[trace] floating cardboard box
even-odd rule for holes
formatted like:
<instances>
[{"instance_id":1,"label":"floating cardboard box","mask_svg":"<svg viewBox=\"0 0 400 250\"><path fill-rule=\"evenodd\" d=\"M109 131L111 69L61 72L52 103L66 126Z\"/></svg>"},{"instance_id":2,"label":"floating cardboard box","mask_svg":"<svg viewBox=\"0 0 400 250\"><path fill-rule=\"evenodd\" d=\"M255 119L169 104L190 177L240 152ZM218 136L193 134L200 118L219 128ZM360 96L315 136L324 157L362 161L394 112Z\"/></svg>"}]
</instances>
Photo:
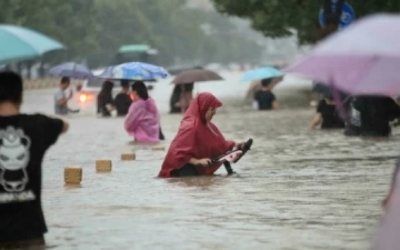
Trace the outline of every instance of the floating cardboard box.
<instances>
[{"instance_id":1,"label":"floating cardboard box","mask_svg":"<svg viewBox=\"0 0 400 250\"><path fill-rule=\"evenodd\" d=\"M96 163L96 172L111 172L112 168L112 161L110 160L97 160Z\"/></svg>"},{"instance_id":2,"label":"floating cardboard box","mask_svg":"<svg viewBox=\"0 0 400 250\"><path fill-rule=\"evenodd\" d=\"M121 156L121 160L124 161L129 161L136 160L136 156L135 153L131 152L129 153L122 153Z\"/></svg>"},{"instance_id":3,"label":"floating cardboard box","mask_svg":"<svg viewBox=\"0 0 400 250\"><path fill-rule=\"evenodd\" d=\"M64 180L66 185L78 185L81 183L82 179L82 168L77 166L69 166L64 169Z\"/></svg>"},{"instance_id":4,"label":"floating cardboard box","mask_svg":"<svg viewBox=\"0 0 400 250\"><path fill-rule=\"evenodd\" d=\"M164 151L165 149L165 147L160 145L156 146L153 146L152 149L154 151Z\"/></svg>"}]
</instances>

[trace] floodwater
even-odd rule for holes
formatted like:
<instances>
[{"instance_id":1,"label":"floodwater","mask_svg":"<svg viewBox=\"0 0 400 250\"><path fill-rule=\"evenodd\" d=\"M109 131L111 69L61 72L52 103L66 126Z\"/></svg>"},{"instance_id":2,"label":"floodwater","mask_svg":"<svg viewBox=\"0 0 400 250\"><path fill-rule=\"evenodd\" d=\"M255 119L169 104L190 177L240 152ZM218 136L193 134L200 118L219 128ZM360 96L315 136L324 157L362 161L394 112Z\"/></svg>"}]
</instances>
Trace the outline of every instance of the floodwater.
<instances>
[{"instance_id":1,"label":"floodwater","mask_svg":"<svg viewBox=\"0 0 400 250\"><path fill-rule=\"evenodd\" d=\"M395 129L393 138L386 141L377 141L345 138L341 132L321 132L308 130L314 112L297 92L282 101L283 108L276 112L258 112L241 106L245 85L235 82L227 89L228 83L201 85L199 91L214 91L226 104L217 114L214 121L228 139L254 139L253 149L233 167L239 174L228 178L224 169L219 169L217 177L179 179L160 179L156 178L166 151L151 151L148 145L133 145L122 128L123 120L118 118L98 119L91 112L69 117L71 128L46 155L44 163L43 194L43 205L49 232L45 235L48 245L60 249L175 249L286 249L368 249L382 212L380 204L386 193L399 146L399 133ZM154 96L162 112L162 128L167 139L163 144L167 147L178 129L181 115L166 115L169 94L166 90L167 83L157 83ZM26 93L24 111L50 113L53 108L51 90L33 90ZM64 166L76 165L83 167L83 182L80 188L64 187L63 178ZM96 174L94 161L98 159L110 159L114 162L112 172L108 174ZM134 151L137 156L137 161L125 162L119 161L120 153Z\"/></svg>"}]
</instances>

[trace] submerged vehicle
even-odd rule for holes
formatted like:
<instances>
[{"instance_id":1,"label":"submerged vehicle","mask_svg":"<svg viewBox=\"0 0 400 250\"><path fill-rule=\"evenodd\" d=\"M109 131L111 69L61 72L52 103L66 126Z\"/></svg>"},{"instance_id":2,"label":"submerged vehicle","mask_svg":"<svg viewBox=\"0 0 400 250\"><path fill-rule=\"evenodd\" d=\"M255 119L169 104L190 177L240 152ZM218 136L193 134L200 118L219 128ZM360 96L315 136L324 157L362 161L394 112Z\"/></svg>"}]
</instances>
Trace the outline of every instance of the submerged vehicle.
<instances>
[{"instance_id":1,"label":"submerged vehicle","mask_svg":"<svg viewBox=\"0 0 400 250\"><path fill-rule=\"evenodd\" d=\"M116 65L128 62L132 62L136 61L141 62L155 64L156 62L156 56L159 51L145 44L132 44L130 45L124 45L119 48L115 56L113 62L109 65ZM103 83L105 79L100 78L96 78L85 80L82 85L78 87L78 97L76 98L77 106L82 110L88 110L91 112L95 112L97 105L97 96L101 89ZM114 84L113 93L114 97L121 89L120 80L111 80ZM94 76L98 76L102 74L106 68L103 68L92 71ZM145 83L149 90L153 90L153 84Z\"/></svg>"},{"instance_id":2,"label":"submerged vehicle","mask_svg":"<svg viewBox=\"0 0 400 250\"><path fill-rule=\"evenodd\" d=\"M119 48L116 54L115 58L114 65L135 61L140 62L153 64L157 64L157 60L158 50L149 46L150 45L142 44L132 44L130 45L124 45Z\"/></svg>"},{"instance_id":3,"label":"submerged vehicle","mask_svg":"<svg viewBox=\"0 0 400 250\"><path fill-rule=\"evenodd\" d=\"M92 78L94 79L85 80L82 85L77 88L78 95L75 99L77 107L82 111L96 112L97 108L97 96L100 91L105 80L100 78ZM113 97L115 97L121 90L120 80L110 80L114 83L113 92ZM105 69L101 69L93 71L93 75L97 76L104 72ZM150 82L145 82L146 86L150 92L153 88L153 86Z\"/></svg>"}]
</instances>

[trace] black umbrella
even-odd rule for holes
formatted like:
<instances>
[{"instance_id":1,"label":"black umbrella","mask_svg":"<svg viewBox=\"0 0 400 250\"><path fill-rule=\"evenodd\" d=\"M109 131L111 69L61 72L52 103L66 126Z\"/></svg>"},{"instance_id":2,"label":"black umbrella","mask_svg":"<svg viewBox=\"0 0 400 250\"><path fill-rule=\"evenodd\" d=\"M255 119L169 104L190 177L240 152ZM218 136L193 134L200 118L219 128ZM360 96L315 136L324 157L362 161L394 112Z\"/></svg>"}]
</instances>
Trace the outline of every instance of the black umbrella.
<instances>
[{"instance_id":1,"label":"black umbrella","mask_svg":"<svg viewBox=\"0 0 400 250\"><path fill-rule=\"evenodd\" d=\"M172 83L177 84L184 84L196 82L214 81L223 80L223 78L215 72L210 70L203 69L203 70L199 69L195 69L195 70L184 71L176 76Z\"/></svg>"}]
</instances>

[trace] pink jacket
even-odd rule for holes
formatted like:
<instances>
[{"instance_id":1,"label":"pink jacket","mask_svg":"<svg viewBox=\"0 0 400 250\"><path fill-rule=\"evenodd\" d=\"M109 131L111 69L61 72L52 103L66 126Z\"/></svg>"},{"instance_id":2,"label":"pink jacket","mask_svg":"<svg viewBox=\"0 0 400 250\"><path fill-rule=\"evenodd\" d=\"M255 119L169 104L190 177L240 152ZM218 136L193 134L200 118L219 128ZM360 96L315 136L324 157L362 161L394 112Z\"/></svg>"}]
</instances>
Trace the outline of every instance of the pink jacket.
<instances>
[{"instance_id":1,"label":"pink jacket","mask_svg":"<svg viewBox=\"0 0 400 250\"><path fill-rule=\"evenodd\" d=\"M146 101L141 99L132 103L129 109L127 116L125 117L124 126L129 135L134 136L135 141L144 142L159 142L160 120L160 116L157 108L155 103L153 99L149 97Z\"/></svg>"}]
</instances>

